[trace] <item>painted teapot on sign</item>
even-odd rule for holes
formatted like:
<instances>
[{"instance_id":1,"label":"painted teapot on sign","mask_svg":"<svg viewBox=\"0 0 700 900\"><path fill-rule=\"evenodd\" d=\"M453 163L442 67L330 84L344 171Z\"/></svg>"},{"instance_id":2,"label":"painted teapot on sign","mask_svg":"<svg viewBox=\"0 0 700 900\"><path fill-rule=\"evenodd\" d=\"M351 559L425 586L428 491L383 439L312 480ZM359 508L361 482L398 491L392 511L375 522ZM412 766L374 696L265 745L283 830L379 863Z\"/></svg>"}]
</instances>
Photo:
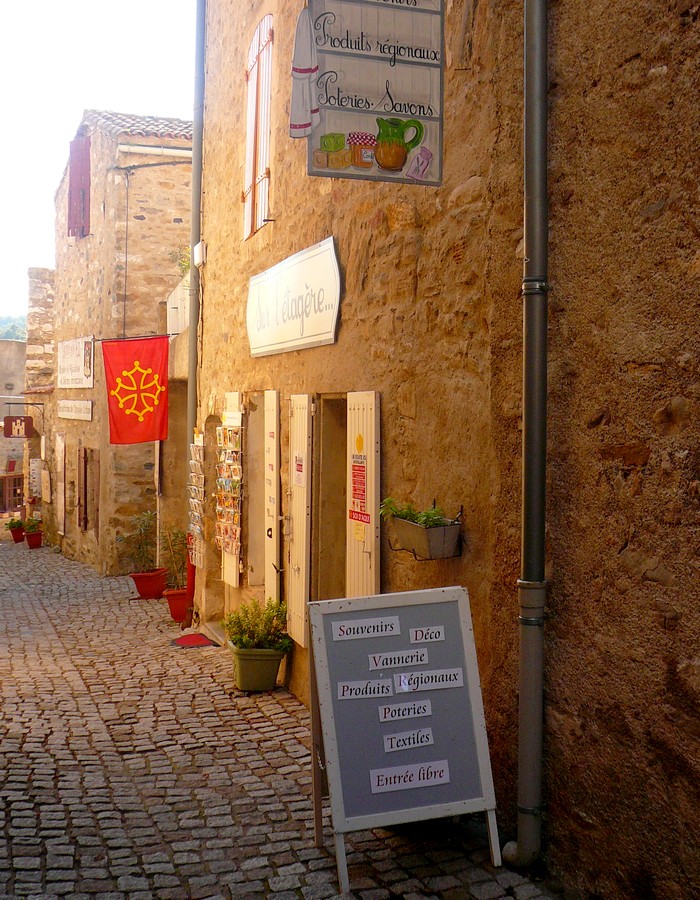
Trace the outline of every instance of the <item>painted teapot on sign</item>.
<instances>
[{"instance_id":1,"label":"painted teapot on sign","mask_svg":"<svg viewBox=\"0 0 700 900\"><path fill-rule=\"evenodd\" d=\"M424 138L424 125L419 121L414 119L404 120L396 118L376 118L379 129L375 151L375 159L379 168L390 171L400 171L406 163L408 152L418 146ZM406 134L413 128L414 133L410 140L406 140Z\"/></svg>"}]
</instances>

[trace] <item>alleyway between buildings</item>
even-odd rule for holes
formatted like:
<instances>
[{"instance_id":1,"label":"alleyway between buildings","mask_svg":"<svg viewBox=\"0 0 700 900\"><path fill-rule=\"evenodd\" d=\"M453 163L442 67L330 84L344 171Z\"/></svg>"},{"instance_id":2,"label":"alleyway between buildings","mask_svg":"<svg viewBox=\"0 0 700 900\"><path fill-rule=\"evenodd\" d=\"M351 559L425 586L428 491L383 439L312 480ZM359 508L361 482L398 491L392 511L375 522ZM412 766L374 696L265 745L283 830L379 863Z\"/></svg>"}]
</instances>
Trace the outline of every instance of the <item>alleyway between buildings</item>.
<instances>
[{"instance_id":1,"label":"alleyway between buildings","mask_svg":"<svg viewBox=\"0 0 700 900\"><path fill-rule=\"evenodd\" d=\"M182 649L172 644L180 632L169 616L166 602L138 600L129 578L99 578L90 568L67 560L47 546L39 550L2 541L0 551L0 897L73 898L207 898L212 897L321 898L339 896L329 817L325 819L326 848L314 847L311 795L309 715L287 690L248 696L234 689L229 651L216 647ZM436 822L350 834L346 840L352 895L367 900L398 897L473 898L484 900L508 895L522 900L553 895L509 870L490 867L481 816L463 824Z\"/></svg>"}]
</instances>

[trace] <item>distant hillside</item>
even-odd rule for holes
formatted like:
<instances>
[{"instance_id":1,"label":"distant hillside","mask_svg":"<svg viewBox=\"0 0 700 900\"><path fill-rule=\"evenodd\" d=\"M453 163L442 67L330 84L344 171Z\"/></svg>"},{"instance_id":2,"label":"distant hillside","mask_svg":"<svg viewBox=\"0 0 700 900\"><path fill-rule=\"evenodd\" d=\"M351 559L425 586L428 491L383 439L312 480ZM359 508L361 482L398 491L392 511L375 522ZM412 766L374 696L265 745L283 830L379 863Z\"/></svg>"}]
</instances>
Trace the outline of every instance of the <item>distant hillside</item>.
<instances>
[{"instance_id":1,"label":"distant hillside","mask_svg":"<svg viewBox=\"0 0 700 900\"><path fill-rule=\"evenodd\" d=\"M0 316L0 339L26 341L27 337L26 324L27 326L27 320L26 316L12 317L4 316Z\"/></svg>"}]
</instances>

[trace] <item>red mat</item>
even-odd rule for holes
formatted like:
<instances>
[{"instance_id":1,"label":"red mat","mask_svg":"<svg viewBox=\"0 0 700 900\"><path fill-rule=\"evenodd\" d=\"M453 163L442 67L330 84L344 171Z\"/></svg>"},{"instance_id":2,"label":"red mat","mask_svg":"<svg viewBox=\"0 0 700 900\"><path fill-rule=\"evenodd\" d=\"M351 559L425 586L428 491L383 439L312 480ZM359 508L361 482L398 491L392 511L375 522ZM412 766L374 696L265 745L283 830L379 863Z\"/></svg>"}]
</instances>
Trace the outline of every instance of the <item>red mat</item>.
<instances>
[{"instance_id":1,"label":"red mat","mask_svg":"<svg viewBox=\"0 0 700 900\"><path fill-rule=\"evenodd\" d=\"M187 648L190 647L215 646L215 642L204 635L199 633L194 633L192 634L184 635L172 641L174 645Z\"/></svg>"}]
</instances>

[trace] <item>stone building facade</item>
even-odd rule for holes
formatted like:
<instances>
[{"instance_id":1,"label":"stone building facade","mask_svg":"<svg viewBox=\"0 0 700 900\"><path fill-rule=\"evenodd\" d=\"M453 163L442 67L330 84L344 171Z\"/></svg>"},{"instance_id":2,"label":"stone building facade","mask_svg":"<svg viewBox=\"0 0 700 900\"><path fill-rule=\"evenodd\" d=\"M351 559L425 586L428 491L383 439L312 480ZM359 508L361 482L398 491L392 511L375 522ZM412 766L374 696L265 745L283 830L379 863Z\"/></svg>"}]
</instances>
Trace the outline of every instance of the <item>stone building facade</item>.
<instances>
[{"instance_id":1,"label":"stone building facade","mask_svg":"<svg viewBox=\"0 0 700 900\"><path fill-rule=\"evenodd\" d=\"M469 589L499 811L506 832L515 816L522 390L522 4L445 2L443 173L438 187L307 176L306 142L289 138L295 28L303 1L260 0L240 5L211 0L207 5L203 212L207 259L203 267L198 426L205 435L205 556L196 599L203 617L214 620L245 596L274 594L274 583L261 578L259 540L266 512L253 484L243 510L240 560L228 575L216 543L217 432L243 407L249 446L243 462L254 482L264 470L264 402L278 400L281 596L295 604L303 528L293 497L301 469L309 478L308 598L317 599L345 592L346 442L352 395L372 395L379 410L380 495L462 513L462 556L426 562L395 550L391 529L382 526L378 559L381 592L460 584ZM682 897L687 883L698 885L698 712L700 708L700 465L699 246L698 137L700 129L697 8L687 3L593 2L551 6L549 71L550 199L549 395L544 837L548 864L586 897ZM342 280L339 323L333 344L251 357L246 323L250 278L331 237ZM245 240L241 195L246 183L246 70L252 37L265 15L273 16L268 220ZM308 658L300 630L288 676L294 690L308 700ZM310 397L307 458L291 449L298 407L292 397Z\"/></svg>"},{"instance_id":2,"label":"stone building facade","mask_svg":"<svg viewBox=\"0 0 700 900\"><path fill-rule=\"evenodd\" d=\"M44 505L47 537L68 556L90 563L104 574L128 570L118 553L116 535L128 525L129 516L158 507L159 444L110 445L101 344L104 339L165 334L167 297L181 279L177 260L189 242L191 123L179 120L86 110L71 147L71 159L56 193L56 245L55 298L53 306L54 389L46 409L46 465L51 475L52 500ZM175 383L172 394L174 427L169 435L182 430L177 400L184 392ZM184 527L186 505L183 497L171 510ZM179 457L185 481L185 439L182 433ZM80 187L76 214L76 192L71 193L71 177ZM77 357L72 371L70 358Z\"/></svg>"},{"instance_id":3,"label":"stone building facade","mask_svg":"<svg viewBox=\"0 0 700 900\"><path fill-rule=\"evenodd\" d=\"M20 403L24 388L27 345L24 341L1 339L0 344L0 392L2 396L0 403L0 418L23 415L24 411ZM23 448L23 441L4 436L4 432L0 439L0 473L6 473L11 470L22 472Z\"/></svg>"}]
</instances>

